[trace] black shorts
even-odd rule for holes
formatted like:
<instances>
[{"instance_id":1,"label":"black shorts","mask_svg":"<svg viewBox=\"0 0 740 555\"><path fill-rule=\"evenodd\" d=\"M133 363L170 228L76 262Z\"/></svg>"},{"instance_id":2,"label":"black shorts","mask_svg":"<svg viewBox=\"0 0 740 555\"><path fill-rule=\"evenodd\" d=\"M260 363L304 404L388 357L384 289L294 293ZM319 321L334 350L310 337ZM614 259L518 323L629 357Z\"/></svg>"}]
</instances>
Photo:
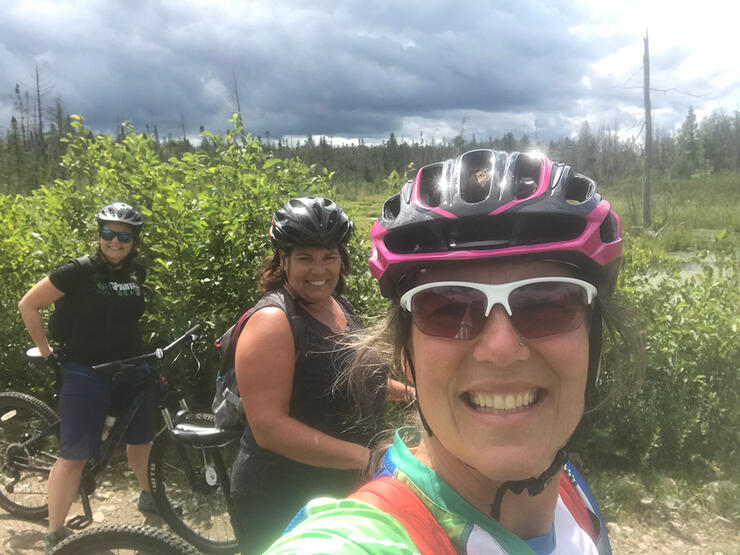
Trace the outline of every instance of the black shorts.
<instances>
[{"instance_id":1,"label":"black shorts","mask_svg":"<svg viewBox=\"0 0 740 555\"><path fill-rule=\"evenodd\" d=\"M108 414L118 415L125 411L137 392L143 390L135 384L141 384L152 371L145 362L138 367L118 374L115 378L94 372L89 365L75 362L63 363L62 386L59 396L59 404L61 421L60 430L60 457L71 460L86 460L96 456L100 445L104 420ZM129 444L144 444L153 440L156 426L156 402L154 386L145 387L141 404L125 434L125 441Z\"/></svg>"}]
</instances>

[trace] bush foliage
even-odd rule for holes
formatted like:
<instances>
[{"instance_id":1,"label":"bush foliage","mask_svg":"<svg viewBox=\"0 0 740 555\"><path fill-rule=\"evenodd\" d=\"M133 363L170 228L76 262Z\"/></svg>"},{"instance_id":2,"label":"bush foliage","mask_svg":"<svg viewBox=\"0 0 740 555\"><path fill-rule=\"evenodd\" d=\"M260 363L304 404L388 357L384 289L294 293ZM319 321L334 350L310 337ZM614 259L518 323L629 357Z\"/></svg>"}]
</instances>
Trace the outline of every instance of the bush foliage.
<instances>
[{"instance_id":1,"label":"bush foliage","mask_svg":"<svg viewBox=\"0 0 740 555\"><path fill-rule=\"evenodd\" d=\"M47 395L52 377L44 369L29 370L22 353L31 344L15 305L26 290L62 262L95 249L96 230L94 214L102 205L118 199L139 207L146 219L139 255L148 269L149 304L143 325L147 341L160 345L197 321L205 324L207 338L215 338L258 298L257 279L261 263L270 250L267 232L273 211L291 197L306 194L335 195L331 172L293 159L276 159L234 119L234 127L224 136L205 134L209 147L162 161L155 151L152 139L131 129L120 141L104 135L94 136L75 117L62 161L65 176L24 196L0 196L0 214L5 228L0 240L0 300L3 317L0 323L0 387ZM736 468L740 429L737 326L740 291L735 253L736 232L732 229L714 239L712 266L690 279L679 273L677 262L655 251L655 239L637 231L628 236L627 254L619 286L623 295L638 309L647 331L648 370L645 382L600 412L589 434L580 438L578 446L591 467L637 470L647 468L698 470L711 473ZM360 231L349 246L354 266L347 293L361 315L375 316L384 304L367 269L367 215L380 209L379 201L372 210L357 199L359 213L351 211ZM188 364L169 378L204 405L211 397L217 354L206 340L198 348L205 367L198 373ZM614 353L607 343L602 366L604 386L614 382L609 370ZM385 186L400 184L403 178L391 176Z\"/></svg>"},{"instance_id":2,"label":"bush foliage","mask_svg":"<svg viewBox=\"0 0 740 555\"><path fill-rule=\"evenodd\" d=\"M740 298L736 259L732 258L732 251L718 239L717 253L727 252L697 275L687 276L682 273L676 260L652 252L651 238L632 235L627 237L627 248L619 285L621 292L637 310L645 330L647 363L645 379L595 416L591 432L582 439L590 462L601 468L641 470L646 468L698 472L709 478L724 471L737 473L740 439L740 382L737 362L740 358L740 342L738 338L738 313ZM604 387L609 388L615 377L609 373L615 354L607 343L602 362Z\"/></svg>"}]
</instances>

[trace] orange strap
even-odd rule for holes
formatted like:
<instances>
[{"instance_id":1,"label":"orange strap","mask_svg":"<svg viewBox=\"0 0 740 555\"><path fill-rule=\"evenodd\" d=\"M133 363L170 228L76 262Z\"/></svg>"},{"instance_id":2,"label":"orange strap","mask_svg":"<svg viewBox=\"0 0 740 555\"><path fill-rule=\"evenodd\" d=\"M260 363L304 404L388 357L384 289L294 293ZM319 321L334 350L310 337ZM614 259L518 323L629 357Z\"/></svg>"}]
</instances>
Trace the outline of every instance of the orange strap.
<instances>
[{"instance_id":1,"label":"orange strap","mask_svg":"<svg viewBox=\"0 0 740 555\"><path fill-rule=\"evenodd\" d=\"M403 483L389 476L383 476L366 484L349 497L369 504L392 516L402 524L411 539L422 555L455 555L456 551L447 535L428 509L414 493Z\"/></svg>"}]
</instances>

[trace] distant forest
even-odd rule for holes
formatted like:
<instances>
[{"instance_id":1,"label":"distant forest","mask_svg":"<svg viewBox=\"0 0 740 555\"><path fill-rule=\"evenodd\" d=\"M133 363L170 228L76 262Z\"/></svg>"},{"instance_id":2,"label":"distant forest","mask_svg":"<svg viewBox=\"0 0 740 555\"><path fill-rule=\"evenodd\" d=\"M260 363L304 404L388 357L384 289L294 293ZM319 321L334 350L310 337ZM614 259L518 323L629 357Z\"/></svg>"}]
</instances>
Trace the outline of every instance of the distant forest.
<instances>
[{"instance_id":1,"label":"distant forest","mask_svg":"<svg viewBox=\"0 0 740 555\"><path fill-rule=\"evenodd\" d=\"M409 170L477 148L526 151L534 149L543 151L552 159L572 164L579 171L603 182L640 178L643 172L642 143L618 137L617 130L604 128L593 130L587 121L582 124L577 138L564 137L546 144L536 144L526 135L517 138L509 132L498 138L490 137L484 139L459 135L451 139L407 142L398 140L393 133L381 144L333 145L323 137L317 140L310 136L305 141L291 142L260 137L263 148L279 159L297 158L335 172L334 183L345 193L378 192L384 188L384 181L393 171L401 177ZM43 107L40 98L17 88L15 110L4 137L0 137L0 194L23 194L65 175L60 161L66 150L65 136L71 129L69 116L59 99L53 107ZM688 177L695 174L740 170L740 112L736 111L731 115L718 109L699 122L691 107L681 127L676 133L655 133L652 172L677 177ZM211 153L215 147L206 132L199 145L193 144L186 138L160 137L156 126L151 130L147 124L145 132L152 142L156 153L164 160L191 152ZM115 141L122 141L133 128L125 124L119 126Z\"/></svg>"}]
</instances>

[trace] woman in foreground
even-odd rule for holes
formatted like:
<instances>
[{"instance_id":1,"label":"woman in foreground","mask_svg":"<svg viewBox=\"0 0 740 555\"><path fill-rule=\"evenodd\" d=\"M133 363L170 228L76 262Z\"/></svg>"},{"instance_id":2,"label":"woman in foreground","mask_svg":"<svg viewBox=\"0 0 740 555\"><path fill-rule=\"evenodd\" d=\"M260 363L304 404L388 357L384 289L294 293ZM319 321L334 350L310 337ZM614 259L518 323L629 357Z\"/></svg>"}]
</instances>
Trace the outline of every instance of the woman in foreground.
<instances>
[{"instance_id":1,"label":"woman in foreground","mask_svg":"<svg viewBox=\"0 0 740 555\"><path fill-rule=\"evenodd\" d=\"M594 499L579 473L567 460L567 445L586 410L595 407L603 327L626 351L620 380L631 380L641 368L640 340L618 319L613 297L622 250L619 220L592 180L542 156L481 150L420 169L415 179L385 203L380 220L373 227L370 267L384 295L394 303L387 319L364 343L347 378L362 405L369 399L360 382L379 351L416 387L420 428L400 430L372 480L346 500L317 499L308 504L288 531L267 553L611 553L606 529Z\"/></svg>"}]
</instances>

